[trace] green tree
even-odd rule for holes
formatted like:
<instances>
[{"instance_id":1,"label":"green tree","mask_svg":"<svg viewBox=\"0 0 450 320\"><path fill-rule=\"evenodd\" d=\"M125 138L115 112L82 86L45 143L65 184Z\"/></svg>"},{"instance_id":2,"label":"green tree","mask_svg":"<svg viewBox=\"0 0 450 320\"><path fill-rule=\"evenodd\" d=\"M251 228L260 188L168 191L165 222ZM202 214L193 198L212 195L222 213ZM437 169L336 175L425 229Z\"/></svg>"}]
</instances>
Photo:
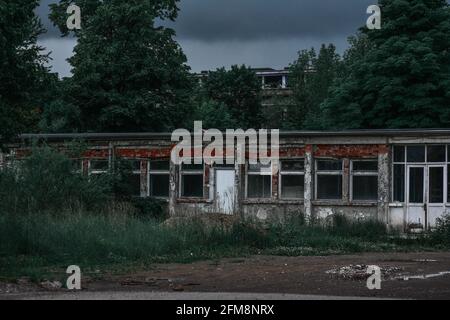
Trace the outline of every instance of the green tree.
<instances>
[{"instance_id":1,"label":"green tree","mask_svg":"<svg viewBox=\"0 0 450 320\"><path fill-rule=\"evenodd\" d=\"M347 56L347 71L332 89L331 97L322 105L325 116L325 128L415 128L448 127L450 123L450 9L445 0L380 0L382 11L382 28L378 30L361 29L362 35L356 38Z\"/></svg>"},{"instance_id":2,"label":"green tree","mask_svg":"<svg viewBox=\"0 0 450 320\"><path fill-rule=\"evenodd\" d=\"M204 84L205 95L211 100L224 105L230 113L237 127L242 128L260 128L262 123L261 114L261 83L254 71L244 65L240 66L235 65L229 70L222 68L210 73L208 78Z\"/></svg>"},{"instance_id":3,"label":"green tree","mask_svg":"<svg viewBox=\"0 0 450 320\"><path fill-rule=\"evenodd\" d=\"M38 120L45 84L49 78L48 69L44 67L48 57L42 53L43 48L37 45L37 38L43 31L39 20L34 13L34 9L38 6L39 0L24 0L10 1L0 0L0 129L0 145L12 138L17 134L26 131L32 131L36 126Z\"/></svg>"},{"instance_id":4,"label":"green tree","mask_svg":"<svg viewBox=\"0 0 450 320\"><path fill-rule=\"evenodd\" d=\"M96 0L63 0L52 6L51 19L57 24L64 35L69 33L66 27L66 9L70 3L75 3L81 8L82 20L82 29L75 32L78 40L73 57L69 59L72 69L73 76L67 83L67 98L65 102L80 109L81 130L91 131L108 131L112 132L125 131L166 131L183 125L186 118L190 111L189 104L189 95L192 85L186 58L178 44L174 40L174 30L156 25L156 21L167 19L173 20L178 16L177 0L110 0L106 1Z\"/></svg>"},{"instance_id":5,"label":"green tree","mask_svg":"<svg viewBox=\"0 0 450 320\"><path fill-rule=\"evenodd\" d=\"M318 54L314 49L300 51L298 58L290 67L291 73L289 79L291 87L293 91L293 104L289 107L288 112L289 116L287 122L288 129L316 129L321 126L322 117L320 110L320 104L329 96L329 89L342 70L341 61L340 57L336 52L336 47L330 43L328 46L322 45Z\"/></svg>"}]
</instances>

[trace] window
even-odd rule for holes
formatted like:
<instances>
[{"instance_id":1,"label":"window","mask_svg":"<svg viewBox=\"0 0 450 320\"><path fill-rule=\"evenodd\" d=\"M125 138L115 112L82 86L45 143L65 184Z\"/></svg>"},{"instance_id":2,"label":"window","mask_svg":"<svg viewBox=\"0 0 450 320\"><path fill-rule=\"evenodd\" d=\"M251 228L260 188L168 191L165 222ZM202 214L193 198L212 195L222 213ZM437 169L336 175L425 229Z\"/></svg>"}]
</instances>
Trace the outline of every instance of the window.
<instances>
[{"instance_id":1,"label":"window","mask_svg":"<svg viewBox=\"0 0 450 320\"><path fill-rule=\"evenodd\" d=\"M424 163L425 161L425 146L408 146L407 149L407 162L412 163Z\"/></svg>"},{"instance_id":2,"label":"window","mask_svg":"<svg viewBox=\"0 0 450 320\"><path fill-rule=\"evenodd\" d=\"M203 165L182 165L181 176L181 196L187 198L204 198L204 191L203 187L204 179L204 170Z\"/></svg>"},{"instance_id":3,"label":"window","mask_svg":"<svg viewBox=\"0 0 450 320\"><path fill-rule=\"evenodd\" d=\"M150 161L149 174L149 191L150 197L154 197L167 198L169 197L170 183L170 164L169 160L164 160L162 161L158 160L156 161Z\"/></svg>"},{"instance_id":4,"label":"window","mask_svg":"<svg viewBox=\"0 0 450 320\"><path fill-rule=\"evenodd\" d=\"M107 172L109 169L109 161L107 160L90 160L89 163L89 173L94 175L107 173Z\"/></svg>"},{"instance_id":5,"label":"window","mask_svg":"<svg viewBox=\"0 0 450 320\"><path fill-rule=\"evenodd\" d=\"M280 178L281 192L281 198L286 199L304 199L304 160L287 160L281 162Z\"/></svg>"},{"instance_id":6,"label":"window","mask_svg":"<svg viewBox=\"0 0 450 320\"><path fill-rule=\"evenodd\" d=\"M393 175L392 180L393 186L392 197L394 202L405 202L405 195L406 191L405 187L406 183L406 162L407 156L406 158L407 148L404 146L394 146L393 149L394 158L393 169ZM408 154L408 157L412 157L412 155Z\"/></svg>"},{"instance_id":7,"label":"window","mask_svg":"<svg viewBox=\"0 0 450 320\"><path fill-rule=\"evenodd\" d=\"M352 178L352 200L369 201L373 200L377 200L378 196L378 161L374 160L368 161L352 161Z\"/></svg>"},{"instance_id":8,"label":"window","mask_svg":"<svg viewBox=\"0 0 450 320\"><path fill-rule=\"evenodd\" d=\"M343 164L342 160L317 160L316 163L317 170L316 171L316 198L320 200L338 200L342 199L342 186Z\"/></svg>"},{"instance_id":9,"label":"window","mask_svg":"<svg viewBox=\"0 0 450 320\"><path fill-rule=\"evenodd\" d=\"M247 184L247 198L254 199L262 199L271 198L272 180L272 165L251 165L251 163L248 167Z\"/></svg>"},{"instance_id":10,"label":"window","mask_svg":"<svg viewBox=\"0 0 450 320\"><path fill-rule=\"evenodd\" d=\"M427 162L438 163L442 163L446 161L446 146L444 145L429 145L431 146L427 146Z\"/></svg>"}]
</instances>

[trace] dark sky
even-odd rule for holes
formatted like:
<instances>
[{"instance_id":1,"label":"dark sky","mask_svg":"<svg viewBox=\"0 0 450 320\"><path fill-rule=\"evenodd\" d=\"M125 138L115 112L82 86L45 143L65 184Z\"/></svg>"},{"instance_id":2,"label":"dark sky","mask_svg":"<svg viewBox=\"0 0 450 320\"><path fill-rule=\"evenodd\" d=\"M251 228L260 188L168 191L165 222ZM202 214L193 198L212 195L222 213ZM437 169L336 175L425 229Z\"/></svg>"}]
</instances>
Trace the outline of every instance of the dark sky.
<instances>
[{"instance_id":1,"label":"dark sky","mask_svg":"<svg viewBox=\"0 0 450 320\"><path fill-rule=\"evenodd\" d=\"M334 43L341 52L347 47L347 36L355 33L358 28L364 25L368 16L365 11L369 5L376 4L378 0L181 0L178 20L173 24L169 24L177 31L177 39L188 58L188 62L194 71L198 71L244 63L256 67L266 67L283 68L294 60L299 50L318 46L322 43ZM49 4L56 0L41 0L41 7L37 10L49 32L41 38L40 43L53 53L53 70L64 76L69 75L70 66L64 60L71 55L75 39L61 39L58 31L53 28L47 18Z\"/></svg>"}]
</instances>

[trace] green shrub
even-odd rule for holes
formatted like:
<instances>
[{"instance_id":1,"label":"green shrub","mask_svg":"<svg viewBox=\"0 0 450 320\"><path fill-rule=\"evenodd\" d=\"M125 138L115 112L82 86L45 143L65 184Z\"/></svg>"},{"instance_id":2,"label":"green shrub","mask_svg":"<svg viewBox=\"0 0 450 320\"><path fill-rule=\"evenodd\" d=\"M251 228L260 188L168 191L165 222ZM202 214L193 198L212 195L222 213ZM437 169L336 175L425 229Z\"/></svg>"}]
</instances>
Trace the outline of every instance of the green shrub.
<instances>
[{"instance_id":1,"label":"green shrub","mask_svg":"<svg viewBox=\"0 0 450 320\"><path fill-rule=\"evenodd\" d=\"M151 218L159 221L163 220L168 217L167 203L166 201L152 198L135 198L131 200L131 204L135 207L137 215L141 217Z\"/></svg>"},{"instance_id":2,"label":"green shrub","mask_svg":"<svg viewBox=\"0 0 450 320\"><path fill-rule=\"evenodd\" d=\"M106 176L85 176L80 171L79 164L81 160L76 161L72 160L62 153L47 146L33 147L30 155L22 160L13 162L12 165L0 170L0 211L10 213L27 213L51 212L59 214L65 211L73 212L87 209L96 210L110 200L111 190L110 178Z\"/></svg>"}]
</instances>

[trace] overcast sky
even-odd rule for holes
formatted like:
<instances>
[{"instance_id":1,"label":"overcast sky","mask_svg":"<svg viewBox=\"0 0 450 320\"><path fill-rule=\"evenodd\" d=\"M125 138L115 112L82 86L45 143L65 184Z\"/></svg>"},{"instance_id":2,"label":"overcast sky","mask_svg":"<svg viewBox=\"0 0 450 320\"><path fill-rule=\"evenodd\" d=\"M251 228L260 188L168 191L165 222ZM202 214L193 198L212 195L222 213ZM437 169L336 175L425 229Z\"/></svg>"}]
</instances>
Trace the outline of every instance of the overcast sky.
<instances>
[{"instance_id":1,"label":"overcast sky","mask_svg":"<svg viewBox=\"0 0 450 320\"><path fill-rule=\"evenodd\" d=\"M323 43L334 43L341 53L347 46L347 37L355 33L358 28L364 25L368 16L365 11L369 5L376 4L378 0L181 0L179 16L176 22L170 25L177 33L177 39L188 58L188 63L194 71L209 70L224 66L228 67L233 64L246 64L255 67L264 67L283 68L294 60L299 50L319 46ZM59 33L48 20L48 4L57 0L42 0L38 13L48 31L40 40L40 44L52 52L52 62L53 70L63 76L70 76L70 67L65 60L71 56L75 40L60 37Z\"/></svg>"}]
</instances>

